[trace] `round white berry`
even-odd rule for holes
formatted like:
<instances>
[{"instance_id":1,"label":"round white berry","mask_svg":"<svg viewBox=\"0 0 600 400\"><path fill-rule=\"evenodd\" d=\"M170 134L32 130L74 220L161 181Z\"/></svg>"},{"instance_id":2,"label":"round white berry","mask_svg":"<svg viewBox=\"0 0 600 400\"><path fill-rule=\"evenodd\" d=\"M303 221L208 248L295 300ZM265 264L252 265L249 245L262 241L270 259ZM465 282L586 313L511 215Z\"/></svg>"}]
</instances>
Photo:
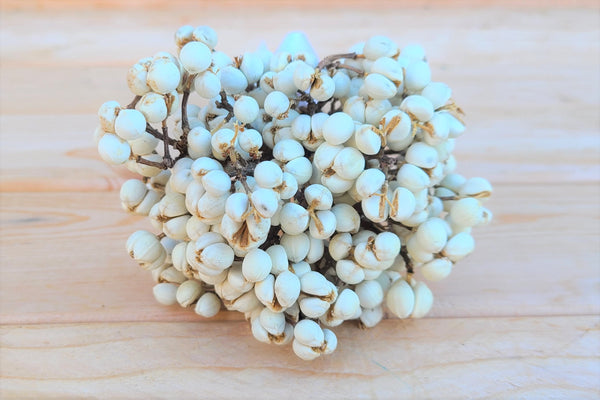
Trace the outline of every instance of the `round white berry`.
<instances>
[{"instance_id":1,"label":"round white berry","mask_svg":"<svg viewBox=\"0 0 600 400\"><path fill-rule=\"evenodd\" d=\"M249 96L240 96L234 104L234 115L241 123L247 124L251 123L258 117L259 113L259 108L258 104L255 99Z\"/></svg>"},{"instance_id":2,"label":"round white berry","mask_svg":"<svg viewBox=\"0 0 600 400\"><path fill-rule=\"evenodd\" d=\"M285 233L281 236L280 243L283 248L289 260L296 263L301 261L305 258L309 251L310 247L310 239L306 234L302 233L295 235L285 234Z\"/></svg>"},{"instance_id":3,"label":"round white berry","mask_svg":"<svg viewBox=\"0 0 600 400\"><path fill-rule=\"evenodd\" d=\"M431 79L431 71L427 62L423 61L416 61L416 62L409 64L406 70L405 83L405 87L410 91L414 92L419 91L426 87L430 83Z\"/></svg>"},{"instance_id":4,"label":"round white berry","mask_svg":"<svg viewBox=\"0 0 600 400\"><path fill-rule=\"evenodd\" d=\"M125 109L120 111L115 120L115 131L122 139L131 140L139 139L146 132L146 120L141 112L133 109Z\"/></svg>"},{"instance_id":5,"label":"round white berry","mask_svg":"<svg viewBox=\"0 0 600 400\"><path fill-rule=\"evenodd\" d=\"M263 218L269 218L273 216L276 212L279 206L277 193L271 189L263 188L258 188L250 196L252 204L258 214Z\"/></svg>"},{"instance_id":6,"label":"round white berry","mask_svg":"<svg viewBox=\"0 0 600 400\"><path fill-rule=\"evenodd\" d=\"M376 60L381 57L391 57L397 54L399 50L397 45L390 39L384 36L373 36L366 41L363 49L363 53L366 58L370 60Z\"/></svg>"},{"instance_id":7,"label":"round white berry","mask_svg":"<svg viewBox=\"0 0 600 400\"><path fill-rule=\"evenodd\" d=\"M414 194L408 189L404 187L398 187L392 192L392 197L390 211L390 217L395 221L400 222L404 221L410 217L415 212L416 204L416 200Z\"/></svg>"},{"instance_id":8,"label":"round white berry","mask_svg":"<svg viewBox=\"0 0 600 400\"><path fill-rule=\"evenodd\" d=\"M106 133L98 142L98 151L103 160L111 164L117 165L125 163L129 158L131 154L131 147L127 142L115 135Z\"/></svg>"},{"instance_id":9,"label":"round white berry","mask_svg":"<svg viewBox=\"0 0 600 400\"><path fill-rule=\"evenodd\" d=\"M305 152L304 148L300 143L295 140L291 139L285 139L276 143L273 149L273 155L275 159L283 163L286 163L297 158L304 156Z\"/></svg>"},{"instance_id":10,"label":"round white berry","mask_svg":"<svg viewBox=\"0 0 600 400\"><path fill-rule=\"evenodd\" d=\"M276 297L280 305L285 308L290 307L296 302L300 293L301 287L300 279L296 275L289 271L284 271L279 274L275 280L274 290Z\"/></svg>"},{"instance_id":11,"label":"round white berry","mask_svg":"<svg viewBox=\"0 0 600 400\"><path fill-rule=\"evenodd\" d=\"M262 61L260 57L257 53L246 52L243 56L240 66L240 70L242 71L250 85L258 81L262 75L264 71L264 67Z\"/></svg>"},{"instance_id":12,"label":"round white berry","mask_svg":"<svg viewBox=\"0 0 600 400\"><path fill-rule=\"evenodd\" d=\"M194 27L193 27L189 25L184 25L177 29L174 36L175 36L175 42L177 46L181 48L182 47L188 42L192 40L193 40L193 35Z\"/></svg>"},{"instance_id":13,"label":"round white berry","mask_svg":"<svg viewBox=\"0 0 600 400\"><path fill-rule=\"evenodd\" d=\"M395 233L391 232L383 232L378 234L374 242L374 252L378 260L391 260L395 259L398 255L400 251L401 246L401 242L399 238Z\"/></svg>"},{"instance_id":14,"label":"round white berry","mask_svg":"<svg viewBox=\"0 0 600 400\"><path fill-rule=\"evenodd\" d=\"M388 291L386 297L386 304L389 309L393 313L399 318L408 318L413 311L415 304L415 295L413 290L409 284L404 280L401 279L392 285Z\"/></svg>"},{"instance_id":15,"label":"round white berry","mask_svg":"<svg viewBox=\"0 0 600 400\"><path fill-rule=\"evenodd\" d=\"M305 157L299 157L292 160L285 164L283 171L289 173L294 176L296 180L298 185L303 185L310 180L313 172L312 169L312 165L309 159Z\"/></svg>"},{"instance_id":16,"label":"round white berry","mask_svg":"<svg viewBox=\"0 0 600 400\"><path fill-rule=\"evenodd\" d=\"M407 149L405 158L407 162L408 162L419 167L427 169L432 168L438 163L438 153L436 149L422 142L415 142Z\"/></svg>"},{"instance_id":17,"label":"round white berry","mask_svg":"<svg viewBox=\"0 0 600 400\"><path fill-rule=\"evenodd\" d=\"M191 74L195 74L206 70L212 63L211 51L206 45L200 42L189 42L182 47L179 55L182 66Z\"/></svg>"},{"instance_id":18,"label":"round white berry","mask_svg":"<svg viewBox=\"0 0 600 400\"><path fill-rule=\"evenodd\" d=\"M149 69L147 76L147 82L154 92L161 94L166 94L176 90L179 85L181 78L181 72L175 63L170 60L162 58L160 58L153 61Z\"/></svg>"},{"instance_id":19,"label":"round white berry","mask_svg":"<svg viewBox=\"0 0 600 400\"><path fill-rule=\"evenodd\" d=\"M430 120L433 116L434 111L432 103L426 98L422 96L418 95L410 95L404 99L400 105L400 108L404 111L411 113L421 122L426 122Z\"/></svg>"},{"instance_id":20,"label":"round white berry","mask_svg":"<svg viewBox=\"0 0 600 400\"><path fill-rule=\"evenodd\" d=\"M311 220L309 224L309 230L312 237L318 239L328 239L335 231L337 223L335 215L332 211L328 210L324 210L320 211L317 211L314 216Z\"/></svg>"},{"instance_id":21,"label":"round white berry","mask_svg":"<svg viewBox=\"0 0 600 400\"><path fill-rule=\"evenodd\" d=\"M469 233L465 232L461 232L454 236L449 239L446 245L442 251L442 254L452 261L456 262L465 257L473 251L475 243L472 237Z\"/></svg>"},{"instance_id":22,"label":"round white berry","mask_svg":"<svg viewBox=\"0 0 600 400\"><path fill-rule=\"evenodd\" d=\"M323 331L316 322L308 319L304 319L297 323L294 329L294 334L295 340L299 341L302 345L313 347L319 347L323 344L324 340L324 336Z\"/></svg>"},{"instance_id":23,"label":"round white berry","mask_svg":"<svg viewBox=\"0 0 600 400\"><path fill-rule=\"evenodd\" d=\"M437 258L433 260L423 265L423 266L420 270L423 275L427 280L432 281L437 281L441 280L445 278L451 273L453 265L451 261L446 258Z\"/></svg>"},{"instance_id":24,"label":"round white berry","mask_svg":"<svg viewBox=\"0 0 600 400\"><path fill-rule=\"evenodd\" d=\"M360 216L356 210L350 205L346 204L337 204L331 208L331 212L334 214L336 221L336 226L335 231L340 232L348 232L355 233L359 231L360 225Z\"/></svg>"},{"instance_id":25,"label":"round white berry","mask_svg":"<svg viewBox=\"0 0 600 400\"><path fill-rule=\"evenodd\" d=\"M221 301L218 296L211 292L207 292L200 297L197 302L195 308L195 313L203 317L208 318L214 317L219 311L222 305Z\"/></svg>"},{"instance_id":26,"label":"round white berry","mask_svg":"<svg viewBox=\"0 0 600 400\"><path fill-rule=\"evenodd\" d=\"M228 94L238 94L243 92L248 86L248 82L244 74L237 68L231 65L225 67L220 70L220 81L222 89Z\"/></svg>"},{"instance_id":27,"label":"round white berry","mask_svg":"<svg viewBox=\"0 0 600 400\"><path fill-rule=\"evenodd\" d=\"M208 130L200 126L197 126L191 130L188 134L187 138L188 146L188 155L193 159L210 156L212 154L211 141L212 136Z\"/></svg>"},{"instance_id":28,"label":"round white berry","mask_svg":"<svg viewBox=\"0 0 600 400\"><path fill-rule=\"evenodd\" d=\"M391 80L380 74L375 73L371 73L366 77L364 81L364 85L366 92L370 97L374 99L381 100L388 99L396 95L397 89L395 84Z\"/></svg>"},{"instance_id":29,"label":"round white berry","mask_svg":"<svg viewBox=\"0 0 600 400\"><path fill-rule=\"evenodd\" d=\"M353 180L357 178L364 170L365 164L365 160L360 151L352 147L346 147L336 155L332 168L342 179Z\"/></svg>"},{"instance_id":30,"label":"round white berry","mask_svg":"<svg viewBox=\"0 0 600 400\"><path fill-rule=\"evenodd\" d=\"M153 289L153 293L155 298L160 304L168 306L176 304L177 300L176 296L178 285L171 283L160 283L155 285Z\"/></svg>"},{"instance_id":31,"label":"round white berry","mask_svg":"<svg viewBox=\"0 0 600 400\"><path fill-rule=\"evenodd\" d=\"M259 186L264 188L271 189L282 184L283 180L283 172L279 166L275 162L271 161L262 161L256 165L254 172L254 177L256 182Z\"/></svg>"},{"instance_id":32,"label":"round white berry","mask_svg":"<svg viewBox=\"0 0 600 400\"><path fill-rule=\"evenodd\" d=\"M272 311L265 307L260 313L259 318L260 323L267 332L272 335L276 336L282 334L285 328L285 317L283 313L277 313Z\"/></svg>"},{"instance_id":33,"label":"round white berry","mask_svg":"<svg viewBox=\"0 0 600 400\"><path fill-rule=\"evenodd\" d=\"M414 293L415 298L413 311L410 316L412 318L422 318L429 312L432 307L434 299L431 291L424 282L412 282L412 289Z\"/></svg>"},{"instance_id":34,"label":"round white berry","mask_svg":"<svg viewBox=\"0 0 600 400\"><path fill-rule=\"evenodd\" d=\"M329 100L333 95L335 91L335 84L332 78L327 75L321 74L315 81L310 90L310 96L314 99L321 102Z\"/></svg>"},{"instance_id":35,"label":"round white berry","mask_svg":"<svg viewBox=\"0 0 600 400\"><path fill-rule=\"evenodd\" d=\"M168 111L164 96L157 93L150 92L142 96L142 97L136 106L136 109L142 113L146 120L150 123L155 123L160 122L167 118L168 114Z\"/></svg>"},{"instance_id":36,"label":"round white berry","mask_svg":"<svg viewBox=\"0 0 600 400\"><path fill-rule=\"evenodd\" d=\"M109 101L102 104L98 111L98 115L100 122L101 127L104 132L115 133L115 122L116 118L120 111L120 106L118 102L114 101Z\"/></svg>"},{"instance_id":37,"label":"round white berry","mask_svg":"<svg viewBox=\"0 0 600 400\"><path fill-rule=\"evenodd\" d=\"M272 264L270 256L265 251L258 249L253 249L244 258L242 265L242 272L247 281L253 282L257 282L265 279L271 270Z\"/></svg>"},{"instance_id":38,"label":"round white berry","mask_svg":"<svg viewBox=\"0 0 600 400\"><path fill-rule=\"evenodd\" d=\"M348 114L341 112L336 112L328 117L323 124L322 130L323 132L323 137L329 144L336 145L346 142L354 132L354 122Z\"/></svg>"},{"instance_id":39,"label":"round white berry","mask_svg":"<svg viewBox=\"0 0 600 400\"><path fill-rule=\"evenodd\" d=\"M269 93L265 99L264 108L267 114L274 118L278 118L288 110L290 105L288 97L283 93L279 91L274 91Z\"/></svg>"},{"instance_id":40,"label":"round white berry","mask_svg":"<svg viewBox=\"0 0 600 400\"><path fill-rule=\"evenodd\" d=\"M452 92L450 88L445 83L439 82L430 82L422 89L421 95L428 99L431 102L434 109L437 109L443 106L448 102L451 97Z\"/></svg>"},{"instance_id":41,"label":"round white berry","mask_svg":"<svg viewBox=\"0 0 600 400\"><path fill-rule=\"evenodd\" d=\"M214 72L207 70L197 75L194 79L194 88L197 94L201 97L207 99L211 99L217 96L221 90L221 82L218 76Z\"/></svg>"},{"instance_id":42,"label":"round white berry","mask_svg":"<svg viewBox=\"0 0 600 400\"><path fill-rule=\"evenodd\" d=\"M218 40L218 36L216 32L211 27L207 26L199 26L193 30L192 35L193 39L197 41L201 42L208 46L210 49L214 49L216 47Z\"/></svg>"},{"instance_id":43,"label":"round white berry","mask_svg":"<svg viewBox=\"0 0 600 400\"><path fill-rule=\"evenodd\" d=\"M152 59L151 58L147 58L139 61L135 64L128 70L127 77L127 82L128 86L132 93L136 95L141 96L151 91L151 89L147 83L147 77L148 69L151 63Z\"/></svg>"},{"instance_id":44,"label":"round white berry","mask_svg":"<svg viewBox=\"0 0 600 400\"><path fill-rule=\"evenodd\" d=\"M298 204L289 202L282 207L280 215L281 220L280 223L281 229L286 233L292 235L297 235L303 232L308 228L309 222L309 213L305 208Z\"/></svg>"}]
</instances>

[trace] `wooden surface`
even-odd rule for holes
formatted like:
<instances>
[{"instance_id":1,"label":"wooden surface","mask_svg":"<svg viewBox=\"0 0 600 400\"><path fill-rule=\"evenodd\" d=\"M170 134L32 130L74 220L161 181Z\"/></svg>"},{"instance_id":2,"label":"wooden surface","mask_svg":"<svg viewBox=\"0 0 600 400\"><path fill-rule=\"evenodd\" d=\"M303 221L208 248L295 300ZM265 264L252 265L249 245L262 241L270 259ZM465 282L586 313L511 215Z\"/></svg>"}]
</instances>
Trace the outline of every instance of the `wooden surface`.
<instances>
[{"instance_id":1,"label":"wooden surface","mask_svg":"<svg viewBox=\"0 0 600 400\"><path fill-rule=\"evenodd\" d=\"M141 2L4 1L0 12L0 302L0 397L5 398L369 398L598 398L600 391L600 24L597 2L528 1L526 5L462 1L458 3L354 2L345 10L339 0L326 4L259 2L193 3L153 1L151 9L141 9ZM477 251L457 266L450 278L432 286L437 301L429 318L416 321L386 320L374 329L362 331L351 325L336 329L341 341L336 353L309 363L296 359L289 349L256 343L239 314L223 313L208 322L188 311L156 305L151 294L152 280L129 259L123 247L129 233L150 224L121 212L117 189L129 175L100 161L92 142L98 105L109 99L130 100L123 75L130 64L160 50L173 50L172 33L183 23L212 25L220 34L220 49L232 55L254 48L264 38L272 49L288 30L304 29L321 55L342 51L372 34L387 34L402 44L418 41L425 46L436 79L450 83L458 102L467 112L468 131L457 143L458 170L468 176L485 176L493 182L496 191L488 206L496 213L493 225L476 231Z\"/></svg>"}]
</instances>

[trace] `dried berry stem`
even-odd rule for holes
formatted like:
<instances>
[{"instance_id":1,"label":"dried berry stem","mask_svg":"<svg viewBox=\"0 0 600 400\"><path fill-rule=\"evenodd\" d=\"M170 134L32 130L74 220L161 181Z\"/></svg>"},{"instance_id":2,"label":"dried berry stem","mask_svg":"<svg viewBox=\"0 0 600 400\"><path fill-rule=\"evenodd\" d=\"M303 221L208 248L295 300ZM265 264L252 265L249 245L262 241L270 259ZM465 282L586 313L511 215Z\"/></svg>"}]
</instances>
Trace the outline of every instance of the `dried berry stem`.
<instances>
[{"instance_id":1,"label":"dried berry stem","mask_svg":"<svg viewBox=\"0 0 600 400\"><path fill-rule=\"evenodd\" d=\"M233 107L228 101L226 92L223 89L220 93L220 95L221 101L215 101L216 107L224 109L229 112L225 118L226 123L227 122L232 119L234 114L233 111Z\"/></svg>"},{"instance_id":2,"label":"dried berry stem","mask_svg":"<svg viewBox=\"0 0 600 400\"><path fill-rule=\"evenodd\" d=\"M181 103L181 121L183 134L180 142L187 138L187 134L190 132L189 123L187 112L187 105L190 92L191 83L193 79L194 75L186 75L184 78L184 82L182 98Z\"/></svg>"},{"instance_id":3,"label":"dried berry stem","mask_svg":"<svg viewBox=\"0 0 600 400\"><path fill-rule=\"evenodd\" d=\"M275 245L279 243L281 230L279 226L271 226L266 240L259 248L265 250L273 245Z\"/></svg>"},{"instance_id":4,"label":"dried berry stem","mask_svg":"<svg viewBox=\"0 0 600 400\"><path fill-rule=\"evenodd\" d=\"M170 155L169 142L168 129L166 119L162 121L162 134L163 146L164 150L163 163L167 168L171 168L174 164L173 160Z\"/></svg>"},{"instance_id":5,"label":"dried berry stem","mask_svg":"<svg viewBox=\"0 0 600 400\"><path fill-rule=\"evenodd\" d=\"M147 124L146 127L146 132L157 138L161 140L165 139L164 138L163 134L154 128L149 124ZM167 137L168 143L172 146L176 146L178 142L174 139Z\"/></svg>"},{"instance_id":6,"label":"dried berry stem","mask_svg":"<svg viewBox=\"0 0 600 400\"><path fill-rule=\"evenodd\" d=\"M163 162L157 162L145 159L141 156L140 157L139 155L135 157L135 161L140 164L142 164L154 167L161 169L167 169L167 168Z\"/></svg>"},{"instance_id":7,"label":"dried berry stem","mask_svg":"<svg viewBox=\"0 0 600 400\"><path fill-rule=\"evenodd\" d=\"M340 68L349 70L356 73L360 76L362 76L366 73L364 71L357 68L340 62L337 62L333 64L332 67L336 68Z\"/></svg>"},{"instance_id":8,"label":"dried berry stem","mask_svg":"<svg viewBox=\"0 0 600 400\"><path fill-rule=\"evenodd\" d=\"M412 274L414 273L413 264L411 259L408 254L406 247L402 247L400 254L405 262L406 268L408 274Z\"/></svg>"},{"instance_id":9,"label":"dried berry stem","mask_svg":"<svg viewBox=\"0 0 600 400\"><path fill-rule=\"evenodd\" d=\"M134 109L137 104L141 98L142 97L138 95L136 96L135 96L133 100L124 108L128 109Z\"/></svg>"},{"instance_id":10,"label":"dried berry stem","mask_svg":"<svg viewBox=\"0 0 600 400\"><path fill-rule=\"evenodd\" d=\"M321 60L317 66L317 69L324 69L334 65L339 59L356 59L357 57L357 53L353 52L351 53L344 53L334 54L326 57Z\"/></svg>"}]
</instances>

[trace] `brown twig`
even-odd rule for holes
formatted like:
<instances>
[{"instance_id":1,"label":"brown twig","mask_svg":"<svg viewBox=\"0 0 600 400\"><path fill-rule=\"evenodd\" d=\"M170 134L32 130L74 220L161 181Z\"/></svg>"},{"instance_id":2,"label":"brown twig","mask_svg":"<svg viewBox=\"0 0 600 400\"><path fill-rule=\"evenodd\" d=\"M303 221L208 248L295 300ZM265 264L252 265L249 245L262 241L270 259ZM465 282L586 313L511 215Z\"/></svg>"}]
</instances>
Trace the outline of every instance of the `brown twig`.
<instances>
[{"instance_id":1,"label":"brown twig","mask_svg":"<svg viewBox=\"0 0 600 400\"><path fill-rule=\"evenodd\" d=\"M360 76L362 76L366 73L364 71L352 66L345 64L342 63L338 61L333 64L332 67L336 68L340 68L349 70L356 73Z\"/></svg>"},{"instance_id":2,"label":"brown twig","mask_svg":"<svg viewBox=\"0 0 600 400\"><path fill-rule=\"evenodd\" d=\"M182 99L181 104L181 122L182 134L180 138L172 143L175 149L179 151L179 155L175 161L185 157L188 155L187 145L187 141L188 135L190 131L187 109L188 100L189 98L191 85L193 81L194 75L187 75L184 79L184 83Z\"/></svg>"},{"instance_id":3,"label":"brown twig","mask_svg":"<svg viewBox=\"0 0 600 400\"><path fill-rule=\"evenodd\" d=\"M277 244L279 243L280 235L281 230L279 226L271 226L266 240L265 241L259 248L265 250L273 245Z\"/></svg>"},{"instance_id":4,"label":"brown twig","mask_svg":"<svg viewBox=\"0 0 600 400\"><path fill-rule=\"evenodd\" d=\"M321 60L317 66L317 69L324 69L329 67L333 65L337 60L342 59L356 59L357 57L357 53L353 52L351 53L345 53L335 54L328 56Z\"/></svg>"},{"instance_id":5,"label":"brown twig","mask_svg":"<svg viewBox=\"0 0 600 400\"><path fill-rule=\"evenodd\" d=\"M413 274L414 272L412 260L410 258L407 251L406 247L402 247L400 254L405 262L406 269L408 274Z\"/></svg>"},{"instance_id":6,"label":"brown twig","mask_svg":"<svg viewBox=\"0 0 600 400\"><path fill-rule=\"evenodd\" d=\"M146 128L146 132L157 138L161 140L163 140L163 134L154 128L149 124L147 122ZM169 137L168 139L168 143L172 146L176 146L179 142L174 139Z\"/></svg>"},{"instance_id":7,"label":"brown twig","mask_svg":"<svg viewBox=\"0 0 600 400\"><path fill-rule=\"evenodd\" d=\"M181 109L181 113L182 115L181 120L183 135L187 136L190 130L187 112L187 106L189 95L189 91L184 91L182 96Z\"/></svg>"},{"instance_id":8,"label":"brown twig","mask_svg":"<svg viewBox=\"0 0 600 400\"><path fill-rule=\"evenodd\" d=\"M157 162L145 159L141 156L137 155L139 156L136 156L135 160L137 163L146 165L154 167L161 169L167 169L167 168L163 162Z\"/></svg>"},{"instance_id":9,"label":"brown twig","mask_svg":"<svg viewBox=\"0 0 600 400\"><path fill-rule=\"evenodd\" d=\"M190 89L192 81L193 81L194 75L187 75L184 79L183 93L181 103L181 121L183 134L182 139L186 139L190 129L189 126L189 122L187 112L187 106L188 100L190 93Z\"/></svg>"},{"instance_id":10,"label":"brown twig","mask_svg":"<svg viewBox=\"0 0 600 400\"><path fill-rule=\"evenodd\" d=\"M174 163L173 160L170 155L169 142L168 129L166 119L162 121L162 137L164 148L163 164L168 168L172 167Z\"/></svg>"},{"instance_id":11,"label":"brown twig","mask_svg":"<svg viewBox=\"0 0 600 400\"><path fill-rule=\"evenodd\" d=\"M142 96L136 95L132 101L124 108L129 109L134 109L137 104L141 98L141 97Z\"/></svg>"},{"instance_id":12,"label":"brown twig","mask_svg":"<svg viewBox=\"0 0 600 400\"><path fill-rule=\"evenodd\" d=\"M225 116L225 121L227 122L233 118L233 107L228 101L226 92L223 89L220 93L220 95L221 101L215 101L215 105L219 108L225 109L228 113L226 117Z\"/></svg>"}]
</instances>

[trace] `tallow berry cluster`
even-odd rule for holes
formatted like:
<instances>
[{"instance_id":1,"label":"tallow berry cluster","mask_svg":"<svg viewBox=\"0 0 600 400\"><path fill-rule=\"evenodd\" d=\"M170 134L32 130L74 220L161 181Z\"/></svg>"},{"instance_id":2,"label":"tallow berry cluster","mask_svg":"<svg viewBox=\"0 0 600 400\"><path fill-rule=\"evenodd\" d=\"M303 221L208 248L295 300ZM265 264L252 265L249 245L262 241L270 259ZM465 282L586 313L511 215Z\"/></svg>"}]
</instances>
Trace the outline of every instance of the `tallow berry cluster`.
<instances>
[{"instance_id":1,"label":"tallow berry cluster","mask_svg":"<svg viewBox=\"0 0 600 400\"><path fill-rule=\"evenodd\" d=\"M466 178L454 172L457 164L452 153L456 138L464 132L460 109L452 100L449 86L433 80L423 49L415 44L401 48L387 37L374 36L345 53L318 59L303 34L290 34L274 54L264 47L233 59L216 49L217 36L212 28L183 26L175 34L177 55L164 52L139 60L127 73L127 84L136 97L127 106L111 100L99 108L100 123L95 135L100 155L108 164L121 164L143 178L125 181L119 194L124 210L149 217L155 232L137 231L130 236L125 247L132 258L153 274L155 298L164 305L178 304L210 318L224 308L243 312L257 341L279 345L292 344L293 352L306 361L334 351L338 342L331 328L353 319L362 327L372 327L382 320L386 309L400 318L421 318L430 311L434 297L424 281L436 281L447 277L455 263L473 251L472 227L488 223L492 214L482 206L493 190L485 178Z\"/></svg>"}]
</instances>

